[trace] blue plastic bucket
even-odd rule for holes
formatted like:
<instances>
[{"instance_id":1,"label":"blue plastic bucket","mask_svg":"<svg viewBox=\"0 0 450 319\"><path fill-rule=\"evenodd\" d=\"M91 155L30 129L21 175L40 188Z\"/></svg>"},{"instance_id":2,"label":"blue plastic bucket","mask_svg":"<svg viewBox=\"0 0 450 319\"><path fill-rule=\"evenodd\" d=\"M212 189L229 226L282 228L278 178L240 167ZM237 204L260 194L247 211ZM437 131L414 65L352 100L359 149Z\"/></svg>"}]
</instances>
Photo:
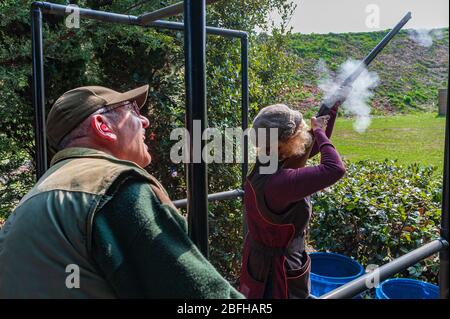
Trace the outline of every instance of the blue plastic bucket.
<instances>
[{"instance_id":1,"label":"blue plastic bucket","mask_svg":"<svg viewBox=\"0 0 450 319\"><path fill-rule=\"evenodd\" d=\"M394 278L383 281L376 289L376 298L379 299L439 299L439 287L435 285L421 281L412 279L398 278Z\"/></svg>"},{"instance_id":2,"label":"blue plastic bucket","mask_svg":"<svg viewBox=\"0 0 450 319\"><path fill-rule=\"evenodd\" d=\"M346 256L334 253L317 252L309 254L311 261L311 272L310 276L311 280L311 294L318 297L341 286L346 283L351 281L365 273L363 266L353 259Z\"/></svg>"}]
</instances>

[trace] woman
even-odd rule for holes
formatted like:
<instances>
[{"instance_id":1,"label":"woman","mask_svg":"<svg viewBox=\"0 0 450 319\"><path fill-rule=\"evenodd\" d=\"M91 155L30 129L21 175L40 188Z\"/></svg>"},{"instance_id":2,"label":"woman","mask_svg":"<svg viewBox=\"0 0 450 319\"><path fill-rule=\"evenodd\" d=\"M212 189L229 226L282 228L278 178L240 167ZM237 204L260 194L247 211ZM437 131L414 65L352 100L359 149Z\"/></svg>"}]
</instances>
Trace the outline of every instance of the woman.
<instances>
[{"instance_id":1,"label":"woman","mask_svg":"<svg viewBox=\"0 0 450 319\"><path fill-rule=\"evenodd\" d=\"M308 298L310 291L310 259L304 249L304 236L311 214L310 195L335 183L345 174L345 168L338 153L329 140L336 116L338 103L331 110L330 115L311 119L311 131L304 121L300 112L292 110L285 105L279 104L264 107L254 119L253 126L255 130L274 128L278 128L278 168L274 174L262 174L259 168L264 165L257 160L247 177L244 200L248 230L244 244L243 261L240 282L240 291L248 298ZM321 160L318 166L305 167L303 158L308 155L309 150L311 157L320 152Z\"/></svg>"}]
</instances>

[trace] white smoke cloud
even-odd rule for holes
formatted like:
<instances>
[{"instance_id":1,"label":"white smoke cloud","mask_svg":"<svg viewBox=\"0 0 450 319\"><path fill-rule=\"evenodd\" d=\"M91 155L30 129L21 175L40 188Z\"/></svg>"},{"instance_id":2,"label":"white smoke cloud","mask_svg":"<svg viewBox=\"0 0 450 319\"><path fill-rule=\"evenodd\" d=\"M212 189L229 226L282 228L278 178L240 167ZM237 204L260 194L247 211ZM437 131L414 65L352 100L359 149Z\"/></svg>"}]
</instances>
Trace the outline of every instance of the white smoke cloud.
<instances>
[{"instance_id":1,"label":"white smoke cloud","mask_svg":"<svg viewBox=\"0 0 450 319\"><path fill-rule=\"evenodd\" d=\"M362 72L353 84L349 94L346 100L342 106L346 114L350 114L356 118L353 127L357 132L364 132L371 123L371 109L367 102L373 94L373 90L379 85L379 78L376 72L369 72L365 67ZM316 68L319 76L319 88L323 91L325 99L330 98L339 88L342 82L355 70L361 65L362 62L350 59L341 65L336 76L332 76L325 63L323 60L319 60Z\"/></svg>"},{"instance_id":2,"label":"white smoke cloud","mask_svg":"<svg viewBox=\"0 0 450 319\"><path fill-rule=\"evenodd\" d=\"M418 45L426 47L430 47L433 43L433 39L439 40L443 38L444 36L442 30L438 29L431 30L429 29L409 29L408 32L409 38L418 44Z\"/></svg>"},{"instance_id":3,"label":"white smoke cloud","mask_svg":"<svg viewBox=\"0 0 450 319\"><path fill-rule=\"evenodd\" d=\"M408 30L409 38L421 46L428 47L430 47L433 43L433 39L432 39L430 30L422 29L410 29Z\"/></svg>"},{"instance_id":4,"label":"white smoke cloud","mask_svg":"<svg viewBox=\"0 0 450 319\"><path fill-rule=\"evenodd\" d=\"M444 34L442 29L433 29L435 30L431 31L431 35L437 40L442 40L444 38Z\"/></svg>"}]
</instances>

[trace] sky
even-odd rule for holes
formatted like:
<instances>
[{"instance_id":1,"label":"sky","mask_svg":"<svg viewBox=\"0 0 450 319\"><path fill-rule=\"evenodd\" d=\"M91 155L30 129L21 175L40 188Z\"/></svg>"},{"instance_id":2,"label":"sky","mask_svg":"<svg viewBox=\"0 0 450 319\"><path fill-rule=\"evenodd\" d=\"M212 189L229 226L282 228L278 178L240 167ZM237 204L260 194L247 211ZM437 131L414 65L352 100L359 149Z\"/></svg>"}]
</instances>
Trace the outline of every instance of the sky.
<instances>
[{"instance_id":1,"label":"sky","mask_svg":"<svg viewBox=\"0 0 450 319\"><path fill-rule=\"evenodd\" d=\"M297 7L290 21L294 33L325 33L366 32L383 30L392 28L409 10L412 14L412 19L405 25L404 29L425 29L449 27L449 0L293 0ZM277 22L281 21L278 14L272 13L269 18Z\"/></svg>"}]
</instances>

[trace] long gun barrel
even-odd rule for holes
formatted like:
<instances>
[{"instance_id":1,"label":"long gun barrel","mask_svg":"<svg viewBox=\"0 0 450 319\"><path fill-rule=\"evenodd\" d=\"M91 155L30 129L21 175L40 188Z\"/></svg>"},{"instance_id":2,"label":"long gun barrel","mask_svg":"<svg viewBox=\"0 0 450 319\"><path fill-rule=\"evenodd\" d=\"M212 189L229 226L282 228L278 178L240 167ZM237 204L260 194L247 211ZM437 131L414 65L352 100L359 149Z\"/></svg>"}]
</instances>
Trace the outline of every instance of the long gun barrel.
<instances>
[{"instance_id":1,"label":"long gun barrel","mask_svg":"<svg viewBox=\"0 0 450 319\"><path fill-rule=\"evenodd\" d=\"M361 63L342 83L339 89L337 89L331 97L323 101L316 117L327 115L333 106L338 102L344 102L349 88L363 71L375 58L389 42L411 18L411 12L408 12L396 26L389 32L386 35L368 55L364 59ZM295 168L304 167L310 155L314 142L314 136L313 138L313 143L311 143L310 147L306 149L304 154L299 157L293 157L286 160L283 166L286 168Z\"/></svg>"},{"instance_id":2,"label":"long gun barrel","mask_svg":"<svg viewBox=\"0 0 450 319\"><path fill-rule=\"evenodd\" d=\"M328 114L335 103L339 101L342 102L345 100L346 96L343 94L345 89L353 84L354 82L363 71L376 57L396 34L400 31L405 24L411 19L411 12L408 12L396 26L389 32L386 35L376 46L364 59L361 63L342 83L339 89L329 98L322 102L318 113L316 117L322 116Z\"/></svg>"}]
</instances>

